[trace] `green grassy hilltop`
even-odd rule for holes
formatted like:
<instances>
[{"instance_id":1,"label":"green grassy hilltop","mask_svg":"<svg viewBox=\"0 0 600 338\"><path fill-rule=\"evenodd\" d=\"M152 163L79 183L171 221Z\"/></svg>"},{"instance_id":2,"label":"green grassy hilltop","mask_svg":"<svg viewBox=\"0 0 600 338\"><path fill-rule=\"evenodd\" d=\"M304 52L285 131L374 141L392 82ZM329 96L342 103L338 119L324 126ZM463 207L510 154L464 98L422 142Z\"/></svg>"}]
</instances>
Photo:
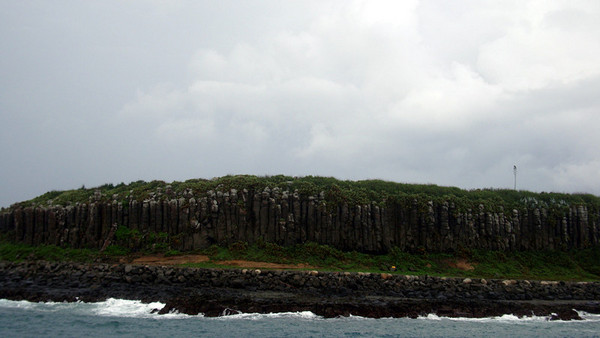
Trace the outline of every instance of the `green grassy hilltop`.
<instances>
[{"instance_id":1,"label":"green grassy hilltop","mask_svg":"<svg viewBox=\"0 0 600 338\"><path fill-rule=\"evenodd\" d=\"M138 181L127 184L105 184L98 187L59 191L51 191L30 200L15 204L21 206L36 204L46 205L50 202L55 205L65 205L69 203L87 202L97 194L100 200L111 201L115 198L120 201L130 198L141 200L149 197L159 189L174 195L180 195L187 191L194 195L213 190L245 189L258 191L266 187L292 191L298 190L301 195L317 195L323 192L328 200L335 201L343 200L354 203L382 203L389 199L414 198L432 200L444 200L471 205L475 202L507 207L517 207L532 204L546 206L563 206L577 204L584 204L600 210L600 197L589 194L539 193L506 189L484 189L466 190L455 187L447 187L430 184L407 184L373 179L356 181L340 180L330 177L307 176L303 177L293 177L281 175L260 177L251 175L234 175L211 179L192 179L182 182L177 181L169 183L155 180L150 182Z\"/></svg>"}]
</instances>

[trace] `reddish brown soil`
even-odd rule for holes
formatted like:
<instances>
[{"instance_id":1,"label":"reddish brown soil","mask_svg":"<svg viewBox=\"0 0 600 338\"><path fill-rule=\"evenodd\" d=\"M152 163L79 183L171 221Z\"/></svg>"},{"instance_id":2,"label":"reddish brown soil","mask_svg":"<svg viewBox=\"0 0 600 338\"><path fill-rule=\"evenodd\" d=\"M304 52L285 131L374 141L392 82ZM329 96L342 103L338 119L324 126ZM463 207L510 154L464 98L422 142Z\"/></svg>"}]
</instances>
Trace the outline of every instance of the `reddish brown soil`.
<instances>
[{"instance_id":1,"label":"reddish brown soil","mask_svg":"<svg viewBox=\"0 0 600 338\"><path fill-rule=\"evenodd\" d=\"M288 264L274 263L262 262L239 260L230 260L226 261L220 261L214 262L218 264L228 265L245 268L256 268L277 269L309 269L314 267L303 263L297 264Z\"/></svg>"},{"instance_id":2,"label":"reddish brown soil","mask_svg":"<svg viewBox=\"0 0 600 338\"><path fill-rule=\"evenodd\" d=\"M209 257L205 255L186 255L165 257L161 255L153 255L151 256L144 256L133 259L130 263L134 264L149 265L176 265L190 263L201 263L210 261ZM287 264L263 262L240 260L227 260L225 261L214 261L215 264L220 264L243 268L254 268L277 269L309 269L315 267L305 264Z\"/></svg>"},{"instance_id":3,"label":"reddish brown soil","mask_svg":"<svg viewBox=\"0 0 600 338\"><path fill-rule=\"evenodd\" d=\"M446 263L451 267L456 268L461 270L468 271L474 270L474 268L473 264L469 262L465 259L460 259L456 260L450 260Z\"/></svg>"},{"instance_id":4,"label":"reddish brown soil","mask_svg":"<svg viewBox=\"0 0 600 338\"><path fill-rule=\"evenodd\" d=\"M189 263L196 263L207 262L209 261L209 257L205 255L186 255L165 257L161 255L155 255L151 256L144 256L137 258L133 259L132 264L158 265L175 265Z\"/></svg>"}]
</instances>

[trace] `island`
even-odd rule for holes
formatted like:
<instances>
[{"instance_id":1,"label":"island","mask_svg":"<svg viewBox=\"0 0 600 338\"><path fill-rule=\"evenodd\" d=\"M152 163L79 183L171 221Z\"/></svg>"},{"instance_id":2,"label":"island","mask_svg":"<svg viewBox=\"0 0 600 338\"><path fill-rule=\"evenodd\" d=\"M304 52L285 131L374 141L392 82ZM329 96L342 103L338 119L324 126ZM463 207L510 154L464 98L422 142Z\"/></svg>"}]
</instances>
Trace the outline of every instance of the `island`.
<instances>
[{"instance_id":1,"label":"island","mask_svg":"<svg viewBox=\"0 0 600 338\"><path fill-rule=\"evenodd\" d=\"M63 191L52 191L29 201L16 203L0 212L0 298L36 301L100 301L111 297L165 303L158 313L177 312L213 316L253 312L311 311L321 316L414 317L430 314L455 317L485 317L505 314L546 316L550 319L579 319L578 311L600 313L600 198L587 194L566 194L490 189L464 191L459 188L395 183L377 180L343 181L334 178L236 175L206 180L198 179L181 182L139 182ZM230 262L238 260L255 262L240 267Z\"/></svg>"}]
</instances>

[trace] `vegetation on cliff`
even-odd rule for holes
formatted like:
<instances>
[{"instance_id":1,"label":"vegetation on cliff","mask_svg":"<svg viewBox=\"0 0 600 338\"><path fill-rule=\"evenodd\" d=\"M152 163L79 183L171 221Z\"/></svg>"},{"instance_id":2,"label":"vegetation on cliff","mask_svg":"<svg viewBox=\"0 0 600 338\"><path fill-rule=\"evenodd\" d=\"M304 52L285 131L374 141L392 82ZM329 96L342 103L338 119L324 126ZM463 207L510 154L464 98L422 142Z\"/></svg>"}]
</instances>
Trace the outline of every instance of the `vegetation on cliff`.
<instances>
[{"instance_id":1,"label":"vegetation on cliff","mask_svg":"<svg viewBox=\"0 0 600 338\"><path fill-rule=\"evenodd\" d=\"M282 190L297 191L302 195L315 195L324 194L325 199L334 202L342 201L359 204L372 203L383 203L388 200L402 200L407 198L431 201L448 201L460 205L472 206L477 203L481 203L489 207L500 206L507 208L514 208L522 206L565 207L571 205L585 204L595 210L600 209L600 197L589 194L539 193L506 189L484 189L466 190L455 187L446 187L429 184L409 184L378 180L362 180L358 181L340 180L330 177L307 176L303 177L293 177L281 175L259 177L251 175L230 175L224 177L209 179L192 179L182 182L167 182L155 180L150 182L138 181L127 184L106 184L98 187L61 191L50 191L31 200L17 203L13 206L48 205L63 205L86 202L91 200L102 201L116 200L125 202L130 199L143 200L161 193L166 198L170 196L201 195L211 190L227 191L231 189L242 190L260 191L266 188L278 188Z\"/></svg>"},{"instance_id":2,"label":"vegetation on cliff","mask_svg":"<svg viewBox=\"0 0 600 338\"><path fill-rule=\"evenodd\" d=\"M42 259L87 261L110 260L134 254L178 255L180 251L206 255L212 259L205 266L219 267L219 261L230 259L256 260L277 263L303 263L326 270L388 272L393 265L401 273L493 278L600 280L600 249L597 245L600 198L589 194L538 193L502 189L464 190L452 187L395 183L378 180L344 181L326 177L253 176L239 175L206 180L200 179L168 183L161 181L108 184L96 188L49 192L31 200L14 204L12 210L3 214L4 239L0 240L0 260ZM336 220L334 232L324 228L329 220ZM227 201L221 197L226 191L236 198ZM384 206L388 206L387 218L382 218ZM171 218L159 216L159 212L167 212ZM473 269L458 266L465 261ZM511 246L500 245L510 240ZM353 247L346 243L361 244ZM78 204L74 207L57 207Z\"/></svg>"},{"instance_id":3,"label":"vegetation on cliff","mask_svg":"<svg viewBox=\"0 0 600 338\"><path fill-rule=\"evenodd\" d=\"M477 250L466 250L462 252L449 254L439 253L408 253L393 249L389 254L380 255L341 251L331 247L310 242L289 247L285 247L272 243L259 242L251 245L243 242L237 242L228 247L212 246L194 253L207 256L209 260L203 263L183 264L187 266L210 268L232 268L224 261L237 260L259 262L309 265L311 270L385 273L497 279L563 280L580 281L600 281L600 248L581 249L566 251L540 251L508 252ZM129 249L115 245L102 252L96 250L63 248L50 245L33 246L11 243L3 239L0 243L0 261L27 261L44 260L49 261L102 262L112 262L127 261L142 255L160 255L164 256L177 255L181 253L161 247L149 245L134 253Z\"/></svg>"},{"instance_id":4,"label":"vegetation on cliff","mask_svg":"<svg viewBox=\"0 0 600 338\"><path fill-rule=\"evenodd\" d=\"M568 252L556 251L547 251L507 252L480 250L465 250L459 253L407 253L396 248L387 254L379 255L356 252L344 252L328 246L314 243L307 243L290 247L284 247L270 243L258 243L250 246L245 243L235 243L227 248L214 246L201 252L210 256L212 261L240 260L263 261L292 264L305 263L323 270L336 271L392 272L390 268L395 267L395 272L400 274L493 278L568 280L600 280L600 248L573 250Z\"/></svg>"},{"instance_id":5,"label":"vegetation on cliff","mask_svg":"<svg viewBox=\"0 0 600 338\"><path fill-rule=\"evenodd\" d=\"M539 193L498 189L470 190L432 185L403 184L378 180L344 181L326 177L253 176L237 175L206 180L200 179L169 183L158 181L114 185L108 184L96 188L49 192L32 200L14 204L11 209L0 212L0 230L16 240L30 245L51 244L76 248L100 248L113 239L129 235L124 247L135 251L148 243L183 251L204 249L213 244L228 246L236 242L254 243L261 241L290 246L311 241L344 250L371 253L387 253L397 246L403 251L458 252L464 248L508 251L519 250L564 250L597 246L600 240L600 197L584 194Z\"/></svg>"}]
</instances>

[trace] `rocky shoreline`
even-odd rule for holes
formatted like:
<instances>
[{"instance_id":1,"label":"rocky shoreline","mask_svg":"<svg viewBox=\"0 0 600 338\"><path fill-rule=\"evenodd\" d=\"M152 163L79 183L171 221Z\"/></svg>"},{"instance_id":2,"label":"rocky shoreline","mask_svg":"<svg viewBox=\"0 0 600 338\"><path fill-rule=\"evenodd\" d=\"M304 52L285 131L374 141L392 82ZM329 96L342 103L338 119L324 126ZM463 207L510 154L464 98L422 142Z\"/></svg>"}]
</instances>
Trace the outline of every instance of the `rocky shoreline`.
<instances>
[{"instance_id":1,"label":"rocky shoreline","mask_svg":"<svg viewBox=\"0 0 600 338\"><path fill-rule=\"evenodd\" d=\"M92 264L33 261L29 262L0 262L0 298L15 300L44 301L77 301L94 302L112 298L139 300L146 302L159 301L166 304L162 309L156 309L160 314L175 311L194 315L202 312L205 316L217 316L238 313L262 313L296 311L309 311L325 317L347 316L351 315L376 318L385 317L416 317L432 313L440 316L457 317L484 317L511 314L519 316L547 316L551 319L580 319L576 310L600 314L600 282L557 282L551 281L454 278L347 272L287 271L248 269L209 269L121 264L96 263Z\"/></svg>"}]
</instances>

